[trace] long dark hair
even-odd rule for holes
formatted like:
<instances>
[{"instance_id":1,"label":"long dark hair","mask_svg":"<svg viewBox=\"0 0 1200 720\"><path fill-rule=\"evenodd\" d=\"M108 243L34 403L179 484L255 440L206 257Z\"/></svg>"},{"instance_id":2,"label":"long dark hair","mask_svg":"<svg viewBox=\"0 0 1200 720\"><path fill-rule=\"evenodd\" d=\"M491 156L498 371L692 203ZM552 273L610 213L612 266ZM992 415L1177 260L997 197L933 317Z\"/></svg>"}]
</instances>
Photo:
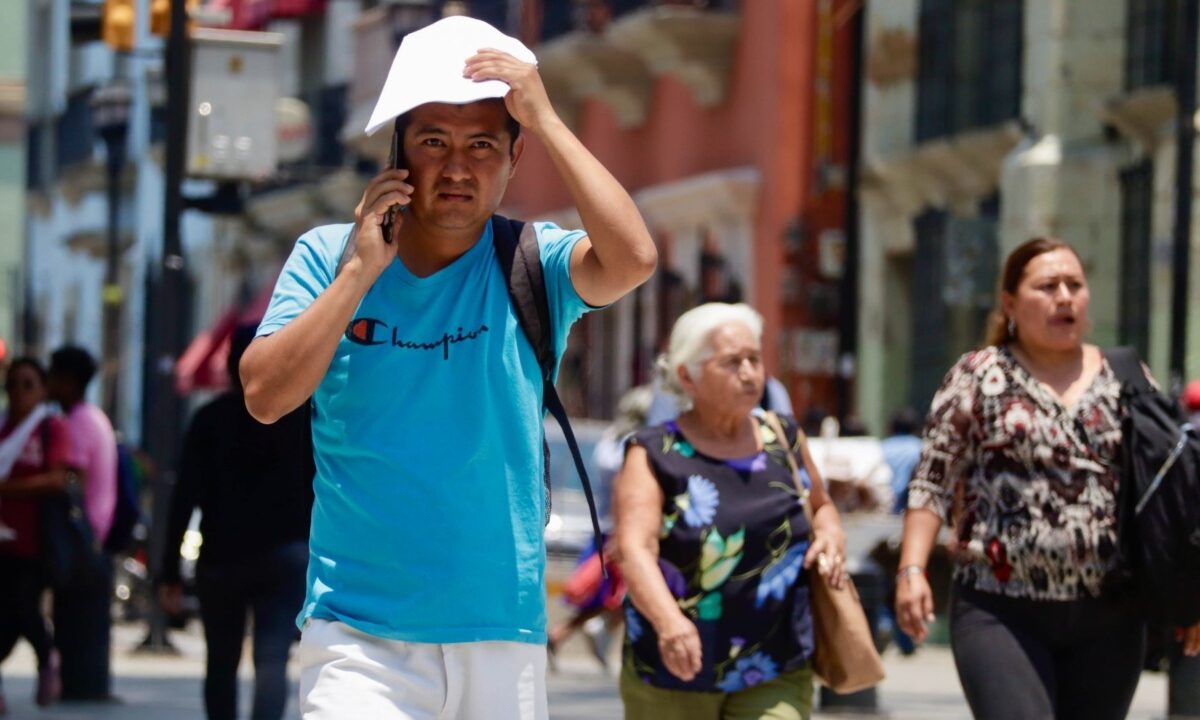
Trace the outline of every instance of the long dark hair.
<instances>
[{"instance_id":1,"label":"long dark hair","mask_svg":"<svg viewBox=\"0 0 1200 720\"><path fill-rule=\"evenodd\" d=\"M1048 237L1037 237L1026 242L1015 249L1008 255L998 283L995 305L989 317L985 340L985 346L999 346L1008 344L1016 340L1016 335L1009 332L1009 320L1003 311L1002 297L1005 292L1013 296L1017 291L1028 263L1036 257L1049 252L1064 249L1069 251L1078 258L1078 254L1071 245L1059 239Z\"/></svg>"}]
</instances>

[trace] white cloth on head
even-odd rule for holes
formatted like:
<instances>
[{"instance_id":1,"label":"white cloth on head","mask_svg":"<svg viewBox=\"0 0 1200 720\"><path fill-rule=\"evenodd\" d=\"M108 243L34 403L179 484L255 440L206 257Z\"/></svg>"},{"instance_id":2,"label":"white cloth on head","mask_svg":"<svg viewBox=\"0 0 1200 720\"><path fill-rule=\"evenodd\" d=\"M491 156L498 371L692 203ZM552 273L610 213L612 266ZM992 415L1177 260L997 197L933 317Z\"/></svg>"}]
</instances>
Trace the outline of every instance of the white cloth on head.
<instances>
[{"instance_id":1,"label":"white cloth on head","mask_svg":"<svg viewBox=\"0 0 1200 720\"><path fill-rule=\"evenodd\" d=\"M506 35L485 22L465 16L451 16L404 36L393 60L390 70L365 131L369 136L398 116L420 105L433 102L464 104L486 99L506 97L511 87L501 80L475 81L463 75L467 60L483 49L493 49L505 52L526 63L537 64L536 56L521 41Z\"/></svg>"},{"instance_id":2,"label":"white cloth on head","mask_svg":"<svg viewBox=\"0 0 1200 720\"><path fill-rule=\"evenodd\" d=\"M10 435L0 442L0 484L9 478L13 467L20 456L28 440L44 419L51 412L47 404L43 403L35 407L33 411L18 425ZM7 419L0 416L0 426Z\"/></svg>"}]
</instances>

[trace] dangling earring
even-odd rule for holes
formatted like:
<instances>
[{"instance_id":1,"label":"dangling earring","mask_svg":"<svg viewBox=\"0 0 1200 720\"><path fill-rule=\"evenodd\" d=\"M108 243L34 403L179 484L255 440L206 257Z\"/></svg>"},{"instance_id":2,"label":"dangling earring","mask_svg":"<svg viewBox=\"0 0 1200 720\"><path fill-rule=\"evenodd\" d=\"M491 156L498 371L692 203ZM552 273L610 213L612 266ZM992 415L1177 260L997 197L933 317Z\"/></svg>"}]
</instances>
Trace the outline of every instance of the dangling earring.
<instances>
[{"instance_id":1,"label":"dangling earring","mask_svg":"<svg viewBox=\"0 0 1200 720\"><path fill-rule=\"evenodd\" d=\"M1008 319L1007 326L1008 334L1010 338L1016 336L1016 324L1013 318L1009 317Z\"/></svg>"}]
</instances>

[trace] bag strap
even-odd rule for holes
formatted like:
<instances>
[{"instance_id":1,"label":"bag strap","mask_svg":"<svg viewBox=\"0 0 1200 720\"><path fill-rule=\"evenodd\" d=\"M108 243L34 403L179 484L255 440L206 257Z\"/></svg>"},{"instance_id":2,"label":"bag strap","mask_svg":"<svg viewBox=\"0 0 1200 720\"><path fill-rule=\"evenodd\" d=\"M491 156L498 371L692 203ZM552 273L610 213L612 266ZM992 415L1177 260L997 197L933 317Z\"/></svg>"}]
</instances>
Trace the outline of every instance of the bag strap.
<instances>
[{"instance_id":1,"label":"bag strap","mask_svg":"<svg viewBox=\"0 0 1200 720\"><path fill-rule=\"evenodd\" d=\"M594 496L584 462L565 409L555 387L554 380L557 358L554 348L547 291L536 233L532 225L493 214L492 221L494 247L518 321L537 358L543 379L543 405L557 421L569 446L587 501L597 551L601 556L602 572L607 579L608 575L603 559L603 541Z\"/></svg>"},{"instance_id":2,"label":"bag strap","mask_svg":"<svg viewBox=\"0 0 1200 720\"><path fill-rule=\"evenodd\" d=\"M552 379L556 363L548 299L536 233L531 225L494 214L492 219L494 246L518 320L533 348L544 379Z\"/></svg>"},{"instance_id":3,"label":"bag strap","mask_svg":"<svg viewBox=\"0 0 1200 720\"><path fill-rule=\"evenodd\" d=\"M780 440L785 452L791 472L793 481L797 489L811 532L813 528L813 514L810 501L810 490L804 486L795 456L788 441L786 433L777 414L768 410L764 415L768 425ZM796 426L797 443L801 451L805 468L812 482L818 481L820 476L817 472L808 450L807 439L802 429Z\"/></svg>"},{"instance_id":4,"label":"bag strap","mask_svg":"<svg viewBox=\"0 0 1200 720\"><path fill-rule=\"evenodd\" d=\"M1145 375L1139 355L1134 348L1127 346L1117 346L1103 349L1102 352L1123 388L1130 392L1151 392L1153 388Z\"/></svg>"}]
</instances>

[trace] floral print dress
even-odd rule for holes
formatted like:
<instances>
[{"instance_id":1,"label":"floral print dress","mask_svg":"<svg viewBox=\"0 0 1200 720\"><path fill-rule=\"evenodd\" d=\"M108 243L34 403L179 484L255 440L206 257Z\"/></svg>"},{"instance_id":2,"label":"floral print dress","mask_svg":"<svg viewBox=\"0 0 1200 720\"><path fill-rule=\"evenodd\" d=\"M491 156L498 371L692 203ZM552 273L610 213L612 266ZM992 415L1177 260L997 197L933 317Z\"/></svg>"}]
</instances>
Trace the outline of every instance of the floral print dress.
<instances>
[{"instance_id":1,"label":"floral print dress","mask_svg":"<svg viewBox=\"0 0 1200 720\"><path fill-rule=\"evenodd\" d=\"M808 575L801 565L809 543L810 527L791 476L784 443L796 443L795 425L784 419L788 439L780 440L760 416L755 416L764 449L753 456L731 460L709 457L693 448L674 421L638 432L629 442L645 448L651 469L664 495L658 562L667 584L683 612L697 625L702 645L702 671L687 684L668 671L659 656L657 638L648 621L626 600L626 642L623 659L643 681L662 688L710 692L737 692L803 667L813 653L813 631L808 599Z\"/></svg>"}]
</instances>

